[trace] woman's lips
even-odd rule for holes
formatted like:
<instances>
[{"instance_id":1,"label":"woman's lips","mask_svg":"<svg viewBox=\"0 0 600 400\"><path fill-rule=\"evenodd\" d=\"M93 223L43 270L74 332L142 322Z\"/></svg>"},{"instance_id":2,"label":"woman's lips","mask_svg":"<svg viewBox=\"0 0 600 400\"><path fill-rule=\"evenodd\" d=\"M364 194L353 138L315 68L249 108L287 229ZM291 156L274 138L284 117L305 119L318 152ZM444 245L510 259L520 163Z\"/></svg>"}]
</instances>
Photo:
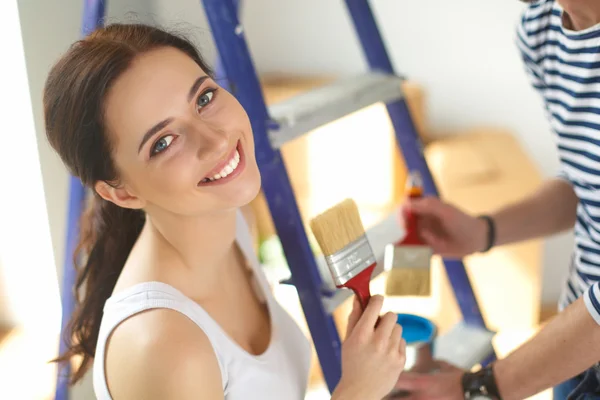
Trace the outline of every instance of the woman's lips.
<instances>
[{"instance_id":1,"label":"woman's lips","mask_svg":"<svg viewBox=\"0 0 600 400\"><path fill-rule=\"evenodd\" d=\"M245 166L245 159L240 140L237 144L228 157L228 158L218 163L216 167L212 169L206 177L198 183L198 186L209 186L226 183L238 176L243 170Z\"/></svg>"}]
</instances>

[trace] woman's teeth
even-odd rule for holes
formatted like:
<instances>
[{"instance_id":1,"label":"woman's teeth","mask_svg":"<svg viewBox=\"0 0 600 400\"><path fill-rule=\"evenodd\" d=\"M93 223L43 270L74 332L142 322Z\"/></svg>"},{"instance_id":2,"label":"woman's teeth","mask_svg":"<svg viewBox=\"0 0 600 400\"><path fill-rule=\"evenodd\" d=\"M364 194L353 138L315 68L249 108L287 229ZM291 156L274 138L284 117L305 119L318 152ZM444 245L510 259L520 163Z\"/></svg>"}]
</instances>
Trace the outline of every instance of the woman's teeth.
<instances>
[{"instance_id":1,"label":"woman's teeth","mask_svg":"<svg viewBox=\"0 0 600 400\"><path fill-rule=\"evenodd\" d=\"M212 177L206 178L201 182L210 182L218 180L226 177L236 170L239 164L240 156L237 148L234 155L228 164L218 173Z\"/></svg>"}]
</instances>

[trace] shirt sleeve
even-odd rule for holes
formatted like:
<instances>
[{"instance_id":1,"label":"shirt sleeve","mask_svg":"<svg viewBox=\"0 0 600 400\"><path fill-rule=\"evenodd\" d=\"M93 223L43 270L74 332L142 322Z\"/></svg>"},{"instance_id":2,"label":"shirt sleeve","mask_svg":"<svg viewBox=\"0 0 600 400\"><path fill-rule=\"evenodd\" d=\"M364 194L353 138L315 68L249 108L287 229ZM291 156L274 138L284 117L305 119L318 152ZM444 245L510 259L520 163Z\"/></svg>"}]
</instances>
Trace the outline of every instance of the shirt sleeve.
<instances>
[{"instance_id":1,"label":"shirt sleeve","mask_svg":"<svg viewBox=\"0 0 600 400\"><path fill-rule=\"evenodd\" d=\"M540 59L537 50L539 45L528 31L528 9L523 14L517 27L516 38L517 47L527 75L532 86L538 91L544 87L543 75L543 71L539 63Z\"/></svg>"},{"instance_id":2,"label":"shirt sleeve","mask_svg":"<svg viewBox=\"0 0 600 400\"><path fill-rule=\"evenodd\" d=\"M559 170L555 176L555 178L563 180L567 183L571 184L572 186L572 181L570 180L568 175L562 166L561 166Z\"/></svg>"},{"instance_id":3,"label":"shirt sleeve","mask_svg":"<svg viewBox=\"0 0 600 400\"><path fill-rule=\"evenodd\" d=\"M540 26L540 22L536 22L536 16L548 9L552 4L546 1L539 1L526 8L521 17L517 26L516 35L516 44L527 76L532 87L543 97L541 91L545 86L541 61L543 57L539 53L541 37L544 37L538 33L544 30L544 25ZM555 174L555 178L571 183L568 175L561 164L559 171Z\"/></svg>"},{"instance_id":4,"label":"shirt sleeve","mask_svg":"<svg viewBox=\"0 0 600 400\"><path fill-rule=\"evenodd\" d=\"M594 320L600 325L600 282L597 282L589 288L584 294L584 301L588 311Z\"/></svg>"}]
</instances>

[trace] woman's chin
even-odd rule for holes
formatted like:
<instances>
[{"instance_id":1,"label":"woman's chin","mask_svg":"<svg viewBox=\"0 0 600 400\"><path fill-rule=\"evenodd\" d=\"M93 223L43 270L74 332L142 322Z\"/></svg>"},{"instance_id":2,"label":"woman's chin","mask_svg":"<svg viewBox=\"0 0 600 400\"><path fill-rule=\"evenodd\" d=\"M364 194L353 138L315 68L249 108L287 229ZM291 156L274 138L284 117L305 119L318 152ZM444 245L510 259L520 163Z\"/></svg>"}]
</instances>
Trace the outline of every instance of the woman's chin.
<instances>
[{"instance_id":1,"label":"woman's chin","mask_svg":"<svg viewBox=\"0 0 600 400\"><path fill-rule=\"evenodd\" d=\"M255 199L259 193L261 188L261 176L258 168L255 163L247 166L247 167L243 174L235 185L231 185L231 195L227 196L229 202L233 199L237 206L242 206L246 205Z\"/></svg>"},{"instance_id":2,"label":"woman's chin","mask_svg":"<svg viewBox=\"0 0 600 400\"><path fill-rule=\"evenodd\" d=\"M258 173L256 179L246 179L235 185L232 185L228 187L224 186L218 195L219 200L217 200L217 204L221 204L225 206L225 208L236 207L241 207L249 204L257 197L260 191L261 185L260 175Z\"/></svg>"},{"instance_id":3,"label":"woman's chin","mask_svg":"<svg viewBox=\"0 0 600 400\"><path fill-rule=\"evenodd\" d=\"M248 204L254 200L259 194L261 188L261 184L260 175L258 175L258 179L251 184L246 185L239 190L236 197L238 197L240 207Z\"/></svg>"}]
</instances>

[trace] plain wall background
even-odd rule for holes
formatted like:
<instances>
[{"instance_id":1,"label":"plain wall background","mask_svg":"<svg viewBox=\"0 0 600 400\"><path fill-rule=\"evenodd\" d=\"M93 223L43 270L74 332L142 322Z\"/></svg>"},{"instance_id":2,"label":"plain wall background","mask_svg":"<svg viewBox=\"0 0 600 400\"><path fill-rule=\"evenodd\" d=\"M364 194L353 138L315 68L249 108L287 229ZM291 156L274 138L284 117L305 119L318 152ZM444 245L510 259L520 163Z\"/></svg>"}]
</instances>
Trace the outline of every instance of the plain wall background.
<instances>
[{"instance_id":1,"label":"plain wall background","mask_svg":"<svg viewBox=\"0 0 600 400\"><path fill-rule=\"evenodd\" d=\"M60 159L49 145L44 130L42 98L43 87L48 73L52 65L69 46L80 37L83 6L83 2L76 0L56 0L52 1L30 0L18 0L19 9L33 108L43 175L54 250L59 279L62 277L66 231L66 222L68 198L68 175ZM129 0L125 1L110 1L106 12L108 21L117 20L132 19L134 14L142 21L149 21L148 2L144 0Z\"/></svg>"}]
</instances>

